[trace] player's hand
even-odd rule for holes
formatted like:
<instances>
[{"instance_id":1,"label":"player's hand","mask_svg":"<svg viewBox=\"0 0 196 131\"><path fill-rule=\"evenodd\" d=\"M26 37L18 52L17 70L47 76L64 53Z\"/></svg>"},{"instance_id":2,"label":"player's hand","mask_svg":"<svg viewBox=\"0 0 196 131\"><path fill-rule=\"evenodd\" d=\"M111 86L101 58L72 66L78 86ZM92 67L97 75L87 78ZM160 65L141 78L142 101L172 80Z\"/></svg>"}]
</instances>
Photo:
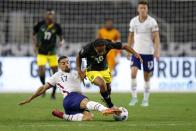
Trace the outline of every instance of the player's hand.
<instances>
[{"instance_id":1,"label":"player's hand","mask_svg":"<svg viewBox=\"0 0 196 131\"><path fill-rule=\"evenodd\" d=\"M78 73L81 80L82 80L86 79L86 75L84 71L78 70Z\"/></svg>"},{"instance_id":2,"label":"player's hand","mask_svg":"<svg viewBox=\"0 0 196 131\"><path fill-rule=\"evenodd\" d=\"M157 51L155 51L154 56L156 59L156 61L159 61L160 59L160 53Z\"/></svg>"},{"instance_id":3,"label":"player's hand","mask_svg":"<svg viewBox=\"0 0 196 131\"><path fill-rule=\"evenodd\" d=\"M20 105L21 105L21 106L30 102L30 100L26 100L22 101L18 104Z\"/></svg>"},{"instance_id":4,"label":"player's hand","mask_svg":"<svg viewBox=\"0 0 196 131\"><path fill-rule=\"evenodd\" d=\"M131 54L129 53L127 53L126 57L129 61L130 60Z\"/></svg>"},{"instance_id":5,"label":"player's hand","mask_svg":"<svg viewBox=\"0 0 196 131\"><path fill-rule=\"evenodd\" d=\"M142 59L140 54L136 53L135 56L136 58L140 60L141 63L143 63L143 59Z\"/></svg>"}]
</instances>

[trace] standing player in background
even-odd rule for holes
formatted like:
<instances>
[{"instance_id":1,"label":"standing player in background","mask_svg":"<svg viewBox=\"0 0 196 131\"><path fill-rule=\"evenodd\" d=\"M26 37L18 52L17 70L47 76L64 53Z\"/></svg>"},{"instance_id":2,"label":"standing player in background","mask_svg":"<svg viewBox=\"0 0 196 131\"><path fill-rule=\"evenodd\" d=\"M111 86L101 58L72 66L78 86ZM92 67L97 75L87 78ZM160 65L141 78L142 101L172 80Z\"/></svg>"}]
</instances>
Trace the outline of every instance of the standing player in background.
<instances>
[{"instance_id":1,"label":"standing player in background","mask_svg":"<svg viewBox=\"0 0 196 131\"><path fill-rule=\"evenodd\" d=\"M57 64L58 66L56 51L56 46L57 36L59 36L60 40L60 45L64 44L64 40L62 36L62 30L59 24L54 21L55 13L53 10L47 10L45 13L45 18L44 20L39 22L34 26L33 31L33 44L34 50L37 55L37 59L38 71L40 79L40 80L44 86L45 82L45 66L47 63L48 61L50 68L51 68L53 73L57 72L58 68ZM55 94L56 88L54 85L53 90L51 96L52 99L55 99Z\"/></svg>"},{"instance_id":2,"label":"standing player in background","mask_svg":"<svg viewBox=\"0 0 196 131\"><path fill-rule=\"evenodd\" d=\"M128 45L124 45L120 42L113 43L112 41L103 39L96 39L95 41L87 45L81 49L76 58L76 62L77 68L78 73L82 81L83 79L87 77L92 83L99 87L101 95L109 108L115 107L112 102L110 97L111 93L111 80L112 82L110 70L108 67L107 61L106 57L108 52L112 49L126 50L127 52L131 53L140 61L142 61L141 56L137 53L130 47ZM81 66L82 58L85 58L87 62L86 72L82 71Z\"/></svg>"},{"instance_id":3,"label":"standing player in background","mask_svg":"<svg viewBox=\"0 0 196 131\"><path fill-rule=\"evenodd\" d=\"M133 18L130 23L130 27L129 31L130 31L128 38L128 44L129 46L134 48L141 56L143 60L144 80L145 80L144 91L144 95L143 100L141 105L143 106L147 106L149 105L149 101L148 101L150 93L149 91L150 89L150 78L152 75L154 68L154 56L158 62L160 55L160 45L159 30L158 25L155 19L148 15L148 5L147 1L143 0L141 0L138 4L137 10L139 14L139 15ZM132 56L131 61L131 77L132 81L131 84L132 94L132 98L129 104L130 106L134 106L138 101L137 98L136 85L137 87L136 78L138 70L139 69L141 69L141 64L139 60L134 57L136 56ZM128 54L126 58L130 59L130 54Z\"/></svg>"},{"instance_id":4,"label":"standing player in background","mask_svg":"<svg viewBox=\"0 0 196 131\"><path fill-rule=\"evenodd\" d=\"M88 111L86 110L95 110L100 112L104 115L114 114L118 114L122 112L118 109L109 109L106 107L97 102L91 101L85 96L83 95L82 94L80 86L80 80L76 71L71 71L70 68L70 64L69 59L65 56L61 56L58 60L58 62L60 70L53 75L45 85L43 85L39 88L37 90L32 96L25 100L21 102L20 101L20 105L25 105L23 104L29 103L34 99L42 94L47 90L56 85L58 85L57 86L61 92L64 98L63 103L63 105L65 113L57 110L54 110L52 113L54 116L59 118L71 121L75 121L92 120L93 118L92 114Z\"/></svg>"},{"instance_id":5,"label":"standing player in background","mask_svg":"<svg viewBox=\"0 0 196 131\"><path fill-rule=\"evenodd\" d=\"M120 41L120 33L117 29L113 27L113 21L111 19L107 19L106 18L105 23L104 27L103 27L99 29L97 34L97 38L102 39L107 39L115 42ZM108 66L112 72L115 67L117 63L116 60L117 62L117 58L120 54L120 50L112 49L107 55Z\"/></svg>"}]
</instances>

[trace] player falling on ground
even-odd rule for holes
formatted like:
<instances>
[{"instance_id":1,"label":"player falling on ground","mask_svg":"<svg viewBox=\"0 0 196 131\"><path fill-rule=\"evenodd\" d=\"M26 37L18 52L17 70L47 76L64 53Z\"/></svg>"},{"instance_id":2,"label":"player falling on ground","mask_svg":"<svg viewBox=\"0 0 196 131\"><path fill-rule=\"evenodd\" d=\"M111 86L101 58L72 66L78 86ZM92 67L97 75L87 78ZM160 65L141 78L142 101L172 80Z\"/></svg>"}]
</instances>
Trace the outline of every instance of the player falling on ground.
<instances>
[{"instance_id":1,"label":"player falling on ground","mask_svg":"<svg viewBox=\"0 0 196 131\"><path fill-rule=\"evenodd\" d=\"M47 63L48 61L50 68L52 69L53 75L56 71L57 73L58 66L56 52L56 46L57 36L59 36L60 40L60 44L61 46L64 42L62 35L62 30L59 24L54 21L55 13L54 11L49 9L45 13L45 18L44 20L39 22L34 26L33 31L33 42L34 50L37 55L37 59L38 71L40 79L40 80L44 86L45 82L45 66ZM51 96L52 99L55 99L55 92L56 88L54 85L53 90Z\"/></svg>"},{"instance_id":2,"label":"player falling on ground","mask_svg":"<svg viewBox=\"0 0 196 131\"><path fill-rule=\"evenodd\" d=\"M112 49L116 49L125 50L128 52L132 53L138 60L142 61L142 60L139 54L136 53L132 48L127 45L122 45L122 43L120 42L113 43L112 41L103 39L96 39L95 41L85 46L78 54L76 59L77 69L81 79L83 80L86 76L93 84L97 85L100 89L100 93L109 108L111 108L114 106L112 102L110 97L111 91L111 86L110 88L111 80L111 76L110 69L108 68L106 56L108 52ZM81 66L82 58L86 58L87 62L86 72L85 70L85 72L81 70Z\"/></svg>"},{"instance_id":3,"label":"player falling on ground","mask_svg":"<svg viewBox=\"0 0 196 131\"><path fill-rule=\"evenodd\" d=\"M154 56L158 62L160 55L160 49L159 44L160 46L159 30L158 25L155 19L148 15L148 5L147 1L143 0L138 3L137 12L138 10L139 15L133 18L130 23L130 27L129 31L130 31L128 38L128 43L129 47L133 47L141 56L143 60L144 80L145 80L144 91L144 95L143 100L141 105L144 106L148 106L149 104L149 99L150 91L149 93L150 87L150 78L152 75L154 68ZM132 83L131 81L132 98L129 104L130 106L134 106L138 101L137 99L137 95L136 86L137 86L136 79L138 69L141 69L141 64L139 60L134 56L132 56L131 61L131 75ZM128 54L126 58L130 59L130 54Z\"/></svg>"},{"instance_id":4,"label":"player falling on ground","mask_svg":"<svg viewBox=\"0 0 196 131\"><path fill-rule=\"evenodd\" d=\"M55 110L51 113L55 116L62 119L73 121L92 120L93 118L92 114L88 111L86 110L95 110L100 112L104 115L114 114L118 114L122 112L118 109L110 109L100 104L100 103L88 100L87 96L82 95L80 85L80 79L76 71L70 71L70 66L68 58L65 56L63 56L58 59L58 62L60 70L53 75L46 84L42 86L29 98L21 102L20 105L23 105L30 102L34 99L42 94L47 90L56 85L59 89L64 97L63 104L65 112L66 113L60 112L62 111Z\"/></svg>"},{"instance_id":5,"label":"player falling on ground","mask_svg":"<svg viewBox=\"0 0 196 131\"><path fill-rule=\"evenodd\" d=\"M105 21L105 25L99 29L97 34L97 38L102 39L108 39L112 41L116 41L114 42L120 41L120 33L113 25L113 21L110 19L106 19ZM109 67L111 71L112 72L117 64L117 59L120 55L120 50L113 49L109 51L107 55L108 68Z\"/></svg>"}]
</instances>

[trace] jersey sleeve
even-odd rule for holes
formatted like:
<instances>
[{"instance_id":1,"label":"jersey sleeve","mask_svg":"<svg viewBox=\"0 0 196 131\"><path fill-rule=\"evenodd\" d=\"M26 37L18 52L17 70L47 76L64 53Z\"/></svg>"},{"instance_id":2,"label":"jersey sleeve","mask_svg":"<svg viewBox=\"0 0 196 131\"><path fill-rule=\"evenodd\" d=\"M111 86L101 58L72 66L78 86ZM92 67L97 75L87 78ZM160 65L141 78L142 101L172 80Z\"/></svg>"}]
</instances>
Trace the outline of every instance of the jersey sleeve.
<instances>
[{"instance_id":1,"label":"jersey sleeve","mask_svg":"<svg viewBox=\"0 0 196 131\"><path fill-rule=\"evenodd\" d=\"M160 31L159 30L159 29L157 21L154 19L153 18L152 25L152 32Z\"/></svg>"},{"instance_id":2,"label":"jersey sleeve","mask_svg":"<svg viewBox=\"0 0 196 131\"><path fill-rule=\"evenodd\" d=\"M56 85L57 77L57 75L55 74L51 76L47 82L49 85L54 86Z\"/></svg>"},{"instance_id":3,"label":"jersey sleeve","mask_svg":"<svg viewBox=\"0 0 196 131\"><path fill-rule=\"evenodd\" d=\"M133 18L130 22L129 28L129 32L134 32L134 25Z\"/></svg>"},{"instance_id":4,"label":"jersey sleeve","mask_svg":"<svg viewBox=\"0 0 196 131\"><path fill-rule=\"evenodd\" d=\"M57 34L58 36L62 36L62 29L60 25L58 24L56 24L57 30Z\"/></svg>"},{"instance_id":5,"label":"jersey sleeve","mask_svg":"<svg viewBox=\"0 0 196 131\"><path fill-rule=\"evenodd\" d=\"M89 44L85 46L80 50L79 54L81 58L85 58L88 57L90 50L90 44Z\"/></svg>"}]
</instances>

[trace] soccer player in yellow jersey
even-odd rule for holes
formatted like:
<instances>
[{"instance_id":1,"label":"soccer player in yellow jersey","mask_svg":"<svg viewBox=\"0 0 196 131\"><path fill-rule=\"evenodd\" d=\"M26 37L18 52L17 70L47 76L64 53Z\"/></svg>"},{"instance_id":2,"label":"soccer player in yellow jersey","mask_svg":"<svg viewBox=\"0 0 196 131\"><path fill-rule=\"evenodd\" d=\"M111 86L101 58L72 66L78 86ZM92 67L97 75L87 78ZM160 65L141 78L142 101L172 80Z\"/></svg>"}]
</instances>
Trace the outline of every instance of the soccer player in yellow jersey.
<instances>
[{"instance_id":1,"label":"soccer player in yellow jersey","mask_svg":"<svg viewBox=\"0 0 196 131\"><path fill-rule=\"evenodd\" d=\"M120 33L117 29L113 27L113 21L110 19L106 19L104 27L102 27L98 30L97 37L97 38L102 39L107 39L115 42L120 41ZM120 50L114 49L112 49L107 55L107 57L108 65L111 71L114 69L117 63L116 62L116 58L119 54L120 56Z\"/></svg>"},{"instance_id":2,"label":"soccer player in yellow jersey","mask_svg":"<svg viewBox=\"0 0 196 131\"><path fill-rule=\"evenodd\" d=\"M37 56L37 64L39 68L38 71L40 79L40 80L44 86L45 82L45 65L48 63L53 73L57 72L58 68L58 64L57 59L58 59L56 54L57 40L57 35L60 39L60 45L64 44L64 40L62 36L62 31L61 26L57 23L54 21L55 13L53 10L49 9L45 12L45 19L39 22L34 26L33 31L33 44L34 50ZM55 93L56 87L54 86L51 97L53 99L55 99Z\"/></svg>"}]
</instances>

